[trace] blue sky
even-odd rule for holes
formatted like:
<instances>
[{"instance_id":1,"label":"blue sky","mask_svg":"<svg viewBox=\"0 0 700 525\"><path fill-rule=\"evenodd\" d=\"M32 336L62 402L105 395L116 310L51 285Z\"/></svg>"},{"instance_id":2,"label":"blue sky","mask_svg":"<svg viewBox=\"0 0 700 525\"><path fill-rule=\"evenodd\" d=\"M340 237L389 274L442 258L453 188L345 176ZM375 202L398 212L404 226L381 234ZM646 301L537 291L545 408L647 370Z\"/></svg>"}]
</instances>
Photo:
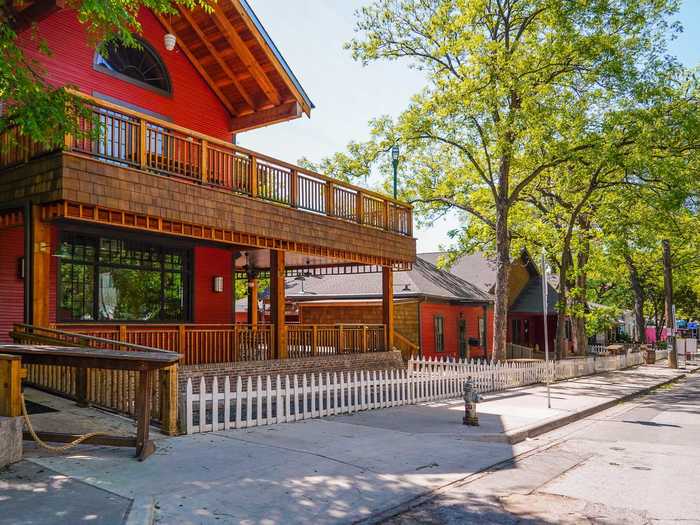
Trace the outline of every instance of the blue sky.
<instances>
[{"instance_id":1,"label":"blue sky","mask_svg":"<svg viewBox=\"0 0 700 525\"><path fill-rule=\"evenodd\" d=\"M410 69L405 62L380 62L364 67L352 59L349 51L343 49L343 44L353 37L354 11L370 1L362 0L248 0L252 7L316 106L310 119L306 118L242 134L239 138L240 145L292 162L303 156L315 161L343 149L350 140L362 140L367 137L367 123L370 119L385 114L396 116L406 107L411 96L421 88L423 81L421 73ZM684 27L684 32L670 44L671 52L687 65L693 67L700 64L700 0L684 0L678 18ZM458 223L454 216L417 231L418 252L435 251L442 245L449 245L447 232Z\"/></svg>"}]
</instances>

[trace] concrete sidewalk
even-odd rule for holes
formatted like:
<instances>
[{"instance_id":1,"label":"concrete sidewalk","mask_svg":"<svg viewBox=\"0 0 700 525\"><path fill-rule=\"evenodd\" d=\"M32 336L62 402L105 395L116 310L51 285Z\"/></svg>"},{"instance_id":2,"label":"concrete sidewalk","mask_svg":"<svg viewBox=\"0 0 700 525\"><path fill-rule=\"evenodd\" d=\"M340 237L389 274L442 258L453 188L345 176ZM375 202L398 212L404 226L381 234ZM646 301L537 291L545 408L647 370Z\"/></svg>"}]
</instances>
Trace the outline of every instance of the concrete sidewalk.
<instances>
[{"instance_id":1,"label":"concrete sidewalk","mask_svg":"<svg viewBox=\"0 0 700 525\"><path fill-rule=\"evenodd\" d=\"M700 368L697 364L689 363L686 369L670 370L663 364L633 368L553 383L550 387L551 408L547 408L547 387L542 385L510 389L506 391L482 396L482 401L477 405L480 427L455 427L455 423L460 421L464 411L464 402L459 399L405 406L381 411L360 412L349 416L337 416L329 420L417 434L435 434L458 435L461 439L515 444L583 418L679 378Z\"/></svg>"},{"instance_id":2,"label":"concrete sidewalk","mask_svg":"<svg viewBox=\"0 0 700 525\"><path fill-rule=\"evenodd\" d=\"M158 523L352 523L465 478L488 467L547 444L549 434L519 442L511 437L557 420L574 417L681 377L690 370L673 371L659 366L648 366L558 383L552 386L552 409L546 409L545 389L539 386L512 390L492 396L480 406L482 426L477 428L461 426L462 407L459 401L395 408L273 426L161 439L155 454L142 464L131 459L132 450L104 447L83 446L66 456L53 456L28 444L24 452L28 460L62 475L135 502L132 508L141 509L152 504ZM17 512L10 489L0 492L5 513ZM42 506L41 495L36 494L36 506ZM150 516L146 508L139 516Z\"/></svg>"}]
</instances>

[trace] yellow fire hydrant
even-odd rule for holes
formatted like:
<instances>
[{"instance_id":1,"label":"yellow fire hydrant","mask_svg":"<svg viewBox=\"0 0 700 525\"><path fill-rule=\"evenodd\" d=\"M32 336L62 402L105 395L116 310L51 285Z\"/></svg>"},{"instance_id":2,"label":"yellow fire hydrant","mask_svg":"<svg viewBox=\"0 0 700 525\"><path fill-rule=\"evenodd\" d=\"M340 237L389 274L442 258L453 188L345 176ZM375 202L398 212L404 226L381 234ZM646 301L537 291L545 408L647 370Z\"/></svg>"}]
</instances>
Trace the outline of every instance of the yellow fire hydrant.
<instances>
[{"instance_id":1,"label":"yellow fire hydrant","mask_svg":"<svg viewBox=\"0 0 700 525\"><path fill-rule=\"evenodd\" d=\"M468 377L463 386L463 397L465 404L465 414L463 418L463 424L470 426L479 426L478 415L477 416L476 404L481 398L473 388L471 377Z\"/></svg>"}]
</instances>

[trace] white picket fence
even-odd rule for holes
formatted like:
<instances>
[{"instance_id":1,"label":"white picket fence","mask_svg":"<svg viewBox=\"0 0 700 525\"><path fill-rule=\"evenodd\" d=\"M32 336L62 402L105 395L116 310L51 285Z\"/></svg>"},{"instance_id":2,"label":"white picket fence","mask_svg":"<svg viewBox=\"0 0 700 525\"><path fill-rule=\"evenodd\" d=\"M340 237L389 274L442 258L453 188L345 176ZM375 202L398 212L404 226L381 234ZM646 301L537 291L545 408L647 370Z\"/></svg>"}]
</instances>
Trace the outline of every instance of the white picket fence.
<instances>
[{"instance_id":1,"label":"white picket fence","mask_svg":"<svg viewBox=\"0 0 700 525\"><path fill-rule=\"evenodd\" d=\"M607 346L605 345L599 344L596 344L592 345L588 345L588 354L602 355L606 355L608 353Z\"/></svg>"},{"instance_id":2,"label":"white picket fence","mask_svg":"<svg viewBox=\"0 0 700 525\"><path fill-rule=\"evenodd\" d=\"M185 403L186 434L274 424L395 406L455 398L462 396L464 380L471 378L478 393L496 392L516 387L576 377L638 365L643 362L643 353L635 352L616 356L588 357L551 362L496 363L460 360L410 359L406 369L383 371L360 371L328 374L256 376L245 381L239 376L232 382L228 375L221 380L214 376L209 390L203 376L199 381L199 391L194 393L192 378L187 381Z\"/></svg>"}]
</instances>

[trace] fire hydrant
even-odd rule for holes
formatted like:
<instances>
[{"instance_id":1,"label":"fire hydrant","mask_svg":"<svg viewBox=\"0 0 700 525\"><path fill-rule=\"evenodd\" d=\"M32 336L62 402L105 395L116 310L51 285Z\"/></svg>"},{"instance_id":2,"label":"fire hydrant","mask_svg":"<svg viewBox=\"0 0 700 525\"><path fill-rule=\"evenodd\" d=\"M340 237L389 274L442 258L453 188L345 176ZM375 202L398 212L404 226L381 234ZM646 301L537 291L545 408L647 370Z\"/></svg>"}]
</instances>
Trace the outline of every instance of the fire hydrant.
<instances>
[{"instance_id":1,"label":"fire hydrant","mask_svg":"<svg viewBox=\"0 0 700 525\"><path fill-rule=\"evenodd\" d=\"M463 386L463 397L465 404L465 415L463 419L463 424L471 426L479 426L476 404L481 399L480 397L473 387L471 377L468 377Z\"/></svg>"}]
</instances>

